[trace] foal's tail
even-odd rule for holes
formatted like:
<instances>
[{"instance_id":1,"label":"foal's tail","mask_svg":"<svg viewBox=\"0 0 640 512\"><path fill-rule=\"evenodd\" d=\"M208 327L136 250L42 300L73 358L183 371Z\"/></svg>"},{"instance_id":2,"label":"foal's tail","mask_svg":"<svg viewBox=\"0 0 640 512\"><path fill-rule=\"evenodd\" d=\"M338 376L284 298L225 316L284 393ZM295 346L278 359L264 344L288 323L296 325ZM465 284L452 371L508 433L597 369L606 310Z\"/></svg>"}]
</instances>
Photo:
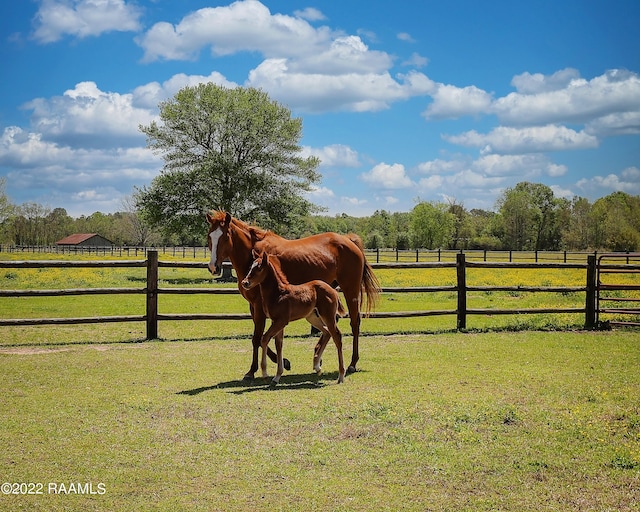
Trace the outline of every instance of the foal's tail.
<instances>
[{"instance_id":1,"label":"foal's tail","mask_svg":"<svg viewBox=\"0 0 640 512\"><path fill-rule=\"evenodd\" d=\"M356 233L351 233L347 236L358 246L362 254L363 260L363 274L361 282L361 300L364 307L365 314L367 315L373 310L374 310L378 302L382 291L379 281L367 259L364 250L364 245L362 240Z\"/></svg>"}]
</instances>

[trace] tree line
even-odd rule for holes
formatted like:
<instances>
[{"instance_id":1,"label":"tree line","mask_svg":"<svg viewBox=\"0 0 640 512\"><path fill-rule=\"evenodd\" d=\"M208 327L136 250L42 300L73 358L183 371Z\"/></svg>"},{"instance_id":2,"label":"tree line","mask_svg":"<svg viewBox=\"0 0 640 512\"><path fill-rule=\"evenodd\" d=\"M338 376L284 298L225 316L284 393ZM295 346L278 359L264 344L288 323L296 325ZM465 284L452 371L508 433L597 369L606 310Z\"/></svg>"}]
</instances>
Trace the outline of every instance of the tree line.
<instances>
[{"instance_id":1,"label":"tree line","mask_svg":"<svg viewBox=\"0 0 640 512\"><path fill-rule=\"evenodd\" d=\"M556 197L547 185L522 182L500 194L495 211L467 208L455 202L418 202L410 212L391 212L380 209L370 216L356 217L344 214L334 216L309 214L296 217L285 227L280 226L279 233L291 239L327 231L343 233L354 232L362 237L367 248L425 249L550 250L587 250L640 251L640 197L617 191L592 203L579 196L571 200ZM19 246L47 246L73 233L97 233L119 246L201 246L206 244L206 224L203 213L200 227L169 232L145 223L144 216L129 199L124 211L106 214L99 212L75 218L69 216L64 208L52 208L34 203L12 205L0 185L0 241L4 244Z\"/></svg>"}]
</instances>

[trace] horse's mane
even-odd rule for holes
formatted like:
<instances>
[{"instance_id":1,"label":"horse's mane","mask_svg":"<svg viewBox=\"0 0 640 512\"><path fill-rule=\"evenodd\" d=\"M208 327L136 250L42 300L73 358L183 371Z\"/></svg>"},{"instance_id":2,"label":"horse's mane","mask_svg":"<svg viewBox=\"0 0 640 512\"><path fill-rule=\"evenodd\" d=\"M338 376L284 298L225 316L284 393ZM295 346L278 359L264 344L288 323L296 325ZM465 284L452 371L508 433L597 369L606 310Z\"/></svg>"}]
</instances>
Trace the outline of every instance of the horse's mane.
<instances>
[{"instance_id":1,"label":"horse's mane","mask_svg":"<svg viewBox=\"0 0 640 512\"><path fill-rule=\"evenodd\" d=\"M248 235L254 242L258 242L264 239L266 236L271 235L277 236L274 232L248 223L234 217L232 217L232 223L234 227L242 231Z\"/></svg>"}]
</instances>

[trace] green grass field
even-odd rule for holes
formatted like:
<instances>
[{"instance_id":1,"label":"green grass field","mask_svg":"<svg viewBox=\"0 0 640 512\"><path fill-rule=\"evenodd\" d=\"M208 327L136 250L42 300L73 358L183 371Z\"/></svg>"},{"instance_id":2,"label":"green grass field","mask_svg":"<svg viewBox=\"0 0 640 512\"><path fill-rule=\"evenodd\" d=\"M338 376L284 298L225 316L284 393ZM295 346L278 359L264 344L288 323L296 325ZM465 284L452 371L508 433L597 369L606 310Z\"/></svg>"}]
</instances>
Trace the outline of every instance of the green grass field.
<instances>
[{"instance_id":1,"label":"green grass field","mask_svg":"<svg viewBox=\"0 0 640 512\"><path fill-rule=\"evenodd\" d=\"M322 378L310 373L313 338L287 336L284 350L294 365L274 391L263 378L249 385L239 380L250 362L249 340L208 339L135 343L93 343L43 346L37 343L0 347L0 481L41 484L42 494L6 494L0 495L0 510L88 511L93 510L340 510L490 511L637 510L640 503L640 338L627 332L582 332L576 331L367 336L362 339L360 370L338 386L334 346L327 347ZM70 488L88 490L88 482L95 494L68 494Z\"/></svg>"},{"instance_id":2,"label":"green grass field","mask_svg":"<svg viewBox=\"0 0 640 512\"><path fill-rule=\"evenodd\" d=\"M265 510L566 511L631 511L640 508L640 333L633 329L604 332L581 332L582 315L470 316L468 333L453 332L455 316L363 320L359 370L337 386L337 356L330 342L324 357L324 376L311 374L313 339L305 322L296 322L287 329L284 351L294 365L274 391L267 380L240 381L250 364L250 321L162 321L159 341L147 342L142 322L126 323L0 328L0 510L95 511ZM13 318L144 314L144 295L0 298L0 317ZM144 269L0 269L1 288L144 287ZM494 293L470 293L468 307L580 307L583 294ZM472 268L467 284L583 285L582 271L488 273ZM240 296L164 295L160 297L160 313L247 312L247 306ZM379 311L455 309L455 294L384 294ZM383 286L428 286L454 284L455 269L414 271L377 271ZM214 285L204 269L160 269L161 286L206 287ZM347 362L350 358L351 340L348 322L341 321Z\"/></svg>"}]
</instances>

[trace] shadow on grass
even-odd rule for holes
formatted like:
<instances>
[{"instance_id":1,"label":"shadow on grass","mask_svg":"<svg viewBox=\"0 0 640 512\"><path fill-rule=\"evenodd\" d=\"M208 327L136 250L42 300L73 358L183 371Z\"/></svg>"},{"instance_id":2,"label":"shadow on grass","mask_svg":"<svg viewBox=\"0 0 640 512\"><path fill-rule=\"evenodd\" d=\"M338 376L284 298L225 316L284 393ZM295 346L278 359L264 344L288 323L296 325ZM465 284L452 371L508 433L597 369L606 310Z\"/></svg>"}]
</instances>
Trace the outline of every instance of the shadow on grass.
<instances>
[{"instance_id":1,"label":"shadow on grass","mask_svg":"<svg viewBox=\"0 0 640 512\"><path fill-rule=\"evenodd\" d=\"M236 394L243 394L258 391L280 391L304 389L318 389L337 382L338 371L323 373L320 377L313 373L308 374L286 375L282 376L278 385L273 387L271 384L272 377L264 378L260 377L252 380L236 380L218 383L210 386L206 386L177 392L176 394L194 396L209 391L223 389L227 389L229 393Z\"/></svg>"}]
</instances>

